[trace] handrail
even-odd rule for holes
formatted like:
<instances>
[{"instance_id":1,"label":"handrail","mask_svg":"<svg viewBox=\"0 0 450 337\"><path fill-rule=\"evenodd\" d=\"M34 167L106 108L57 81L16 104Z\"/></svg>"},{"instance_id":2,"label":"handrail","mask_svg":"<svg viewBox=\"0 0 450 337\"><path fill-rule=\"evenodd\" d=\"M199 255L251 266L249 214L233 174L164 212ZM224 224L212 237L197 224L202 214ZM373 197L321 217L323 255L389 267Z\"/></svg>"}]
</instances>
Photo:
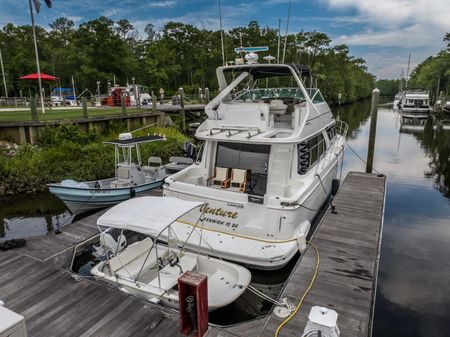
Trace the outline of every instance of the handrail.
<instances>
[{"instance_id":1,"label":"handrail","mask_svg":"<svg viewBox=\"0 0 450 337\"><path fill-rule=\"evenodd\" d=\"M349 130L349 125L345 122L341 120L336 120L335 125L336 131L337 133L345 138L347 136L348 128Z\"/></svg>"}]
</instances>

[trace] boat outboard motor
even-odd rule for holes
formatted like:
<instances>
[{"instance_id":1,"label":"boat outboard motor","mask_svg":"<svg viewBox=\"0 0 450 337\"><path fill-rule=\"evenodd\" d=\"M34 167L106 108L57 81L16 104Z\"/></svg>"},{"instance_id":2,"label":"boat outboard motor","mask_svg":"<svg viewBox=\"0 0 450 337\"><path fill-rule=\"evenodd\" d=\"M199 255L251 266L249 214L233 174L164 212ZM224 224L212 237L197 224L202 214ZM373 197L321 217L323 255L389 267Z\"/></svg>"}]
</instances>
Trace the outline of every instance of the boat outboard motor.
<instances>
[{"instance_id":1,"label":"boat outboard motor","mask_svg":"<svg viewBox=\"0 0 450 337\"><path fill-rule=\"evenodd\" d=\"M118 240L116 241L113 236L109 233L103 233L103 231L100 235L100 244L97 246L93 246L94 250L95 250L92 254L96 257L106 256L109 253L115 254L120 252L126 247L127 241L125 235L121 234L118 236Z\"/></svg>"}]
</instances>

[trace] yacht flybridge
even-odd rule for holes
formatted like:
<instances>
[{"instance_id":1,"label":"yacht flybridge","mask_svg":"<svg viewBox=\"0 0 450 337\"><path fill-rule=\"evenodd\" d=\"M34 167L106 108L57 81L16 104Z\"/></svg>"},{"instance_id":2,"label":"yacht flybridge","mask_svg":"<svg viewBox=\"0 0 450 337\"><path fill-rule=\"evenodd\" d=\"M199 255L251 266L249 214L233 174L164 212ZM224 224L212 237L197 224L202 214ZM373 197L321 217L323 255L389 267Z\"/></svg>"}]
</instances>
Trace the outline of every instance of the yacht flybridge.
<instances>
[{"instance_id":1,"label":"yacht flybridge","mask_svg":"<svg viewBox=\"0 0 450 337\"><path fill-rule=\"evenodd\" d=\"M202 207L187 214L171 225L179 239L184 240L187 235L202 236L203 240L194 237L190 242L200 242L202 252L234 261L257 269L275 269L283 267L297 252L305 249L310 223L330 195L336 176L338 163L343 155L347 125L334 119L328 105L317 88L312 85L314 81L308 69L303 66L288 64L259 64L252 62L246 64L220 67L216 70L221 92L205 108L208 119L197 129L195 137L204 141L201 157L197 163L167 178L164 185L164 195L205 203ZM200 230L192 231L195 221L202 212L204 225Z\"/></svg>"}]
</instances>

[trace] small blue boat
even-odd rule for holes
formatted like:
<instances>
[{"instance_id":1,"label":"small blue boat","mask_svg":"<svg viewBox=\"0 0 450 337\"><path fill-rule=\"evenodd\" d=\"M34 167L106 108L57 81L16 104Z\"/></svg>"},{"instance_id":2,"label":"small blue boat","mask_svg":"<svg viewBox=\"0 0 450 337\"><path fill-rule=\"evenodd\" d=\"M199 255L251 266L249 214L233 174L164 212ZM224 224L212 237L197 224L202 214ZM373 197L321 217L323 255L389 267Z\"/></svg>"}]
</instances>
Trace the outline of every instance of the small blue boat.
<instances>
[{"instance_id":1,"label":"small blue boat","mask_svg":"<svg viewBox=\"0 0 450 337\"><path fill-rule=\"evenodd\" d=\"M162 165L162 159L158 157L152 157L148 158L147 165L142 165L139 145L145 143L165 140L164 136L155 135L133 138L130 133L119 134L119 140L104 142L115 146L115 177L102 180L79 182L72 180L65 180L60 183L47 184L50 192L60 198L74 215L98 209L106 208L161 186L167 176L179 171L193 163L193 159L180 157L170 157L170 164ZM134 157L136 162L132 161Z\"/></svg>"}]
</instances>

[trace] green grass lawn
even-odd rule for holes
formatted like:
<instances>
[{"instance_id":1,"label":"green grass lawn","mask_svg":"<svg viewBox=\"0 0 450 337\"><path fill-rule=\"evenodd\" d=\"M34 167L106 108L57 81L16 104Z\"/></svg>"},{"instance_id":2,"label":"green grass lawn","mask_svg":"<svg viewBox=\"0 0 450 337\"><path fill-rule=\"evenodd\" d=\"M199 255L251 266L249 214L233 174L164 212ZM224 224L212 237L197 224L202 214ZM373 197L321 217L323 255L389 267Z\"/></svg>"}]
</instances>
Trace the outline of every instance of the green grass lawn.
<instances>
[{"instance_id":1,"label":"green grass lawn","mask_svg":"<svg viewBox=\"0 0 450 337\"><path fill-rule=\"evenodd\" d=\"M38 111L38 117L39 121L47 121L62 120L82 118L83 114L81 107L80 109L56 110L50 109L46 109L43 115L39 109ZM0 122L14 122L31 121L31 112L29 108L28 109L19 111L2 111L0 108ZM120 107L118 108L96 108L88 109L88 117L108 116L115 115L119 115L123 113ZM127 114L149 111L150 110L140 110L133 108L127 108Z\"/></svg>"}]
</instances>

